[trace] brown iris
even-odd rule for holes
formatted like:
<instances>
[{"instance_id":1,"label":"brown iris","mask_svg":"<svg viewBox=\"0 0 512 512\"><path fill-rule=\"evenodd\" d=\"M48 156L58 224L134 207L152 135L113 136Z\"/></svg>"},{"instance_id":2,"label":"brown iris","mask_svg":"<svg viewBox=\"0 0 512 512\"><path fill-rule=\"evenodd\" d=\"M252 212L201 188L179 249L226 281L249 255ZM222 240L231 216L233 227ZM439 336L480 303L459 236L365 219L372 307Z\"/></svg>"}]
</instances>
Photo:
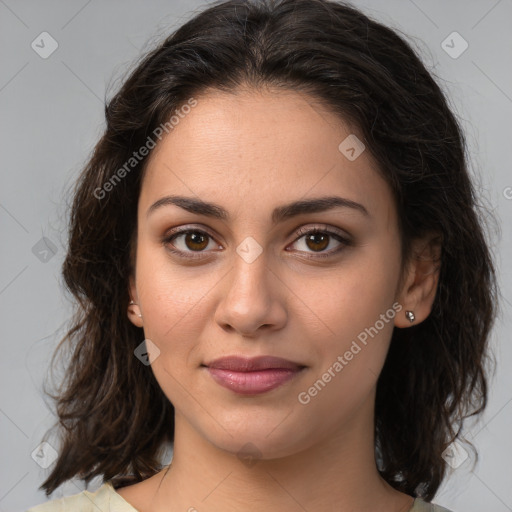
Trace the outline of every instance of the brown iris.
<instances>
[{"instance_id":1,"label":"brown iris","mask_svg":"<svg viewBox=\"0 0 512 512\"><path fill-rule=\"evenodd\" d=\"M208 244L208 235L202 233L196 232L185 233L185 243L188 248L192 250L201 250L206 248Z\"/></svg>"},{"instance_id":2,"label":"brown iris","mask_svg":"<svg viewBox=\"0 0 512 512\"><path fill-rule=\"evenodd\" d=\"M310 249L314 250L318 250L320 251L326 248L328 244L330 236L326 234L322 233L311 233L306 236L306 243ZM320 246L316 245L316 247L310 247L310 241L314 244L320 244Z\"/></svg>"}]
</instances>

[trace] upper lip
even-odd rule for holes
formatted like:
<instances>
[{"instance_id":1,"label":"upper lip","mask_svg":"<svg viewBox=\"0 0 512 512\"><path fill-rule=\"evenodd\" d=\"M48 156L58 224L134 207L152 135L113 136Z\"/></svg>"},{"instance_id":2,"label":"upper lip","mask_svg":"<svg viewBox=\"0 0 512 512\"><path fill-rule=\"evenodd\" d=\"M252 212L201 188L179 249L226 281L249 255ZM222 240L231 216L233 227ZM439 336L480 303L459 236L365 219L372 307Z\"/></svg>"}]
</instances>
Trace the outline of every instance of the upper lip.
<instances>
[{"instance_id":1,"label":"upper lip","mask_svg":"<svg viewBox=\"0 0 512 512\"><path fill-rule=\"evenodd\" d=\"M223 369L235 371L253 371L265 369L282 369L299 370L305 366L292 361L277 357L266 355L248 358L237 356L228 356L216 359L204 365L212 368Z\"/></svg>"}]
</instances>

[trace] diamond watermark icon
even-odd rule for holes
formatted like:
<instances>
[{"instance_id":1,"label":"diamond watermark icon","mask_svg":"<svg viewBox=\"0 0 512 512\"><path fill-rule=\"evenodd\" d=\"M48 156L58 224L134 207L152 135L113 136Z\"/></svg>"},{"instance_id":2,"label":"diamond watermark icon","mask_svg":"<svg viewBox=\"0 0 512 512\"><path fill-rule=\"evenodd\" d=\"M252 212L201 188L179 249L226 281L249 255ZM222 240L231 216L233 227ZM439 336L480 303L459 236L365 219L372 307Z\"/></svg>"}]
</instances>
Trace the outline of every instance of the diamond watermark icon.
<instances>
[{"instance_id":1,"label":"diamond watermark icon","mask_svg":"<svg viewBox=\"0 0 512 512\"><path fill-rule=\"evenodd\" d=\"M339 150L348 160L353 161L357 159L361 155L365 149L364 143L354 134L351 134L341 142L338 147Z\"/></svg>"},{"instance_id":2,"label":"diamond watermark icon","mask_svg":"<svg viewBox=\"0 0 512 512\"><path fill-rule=\"evenodd\" d=\"M150 339L146 339L138 345L134 351L134 354L143 364L147 366L151 364L159 357L160 351L157 345L153 343Z\"/></svg>"},{"instance_id":3,"label":"diamond watermark icon","mask_svg":"<svg viewBox=\"0 0 512 512\"><path fill-rule=\"evenodd\" d=\"M248 236L239 245L235 251L243 258L246 263L251 263L255 261L263 251L263 249L259 243L252 237Z\"/></svg>"},{"instance_id":4,"label":"diamond watermark icon","mask_svg":"<svg viewBox=\"0 0 512 512\"><path fill-rule=\"evenodd\" d=\"M258 448L252 443L248 442L238 451L237 456L242 463L247 466L250 467L254 466L257 462L262 456L262 454Z\"/></svg>"},{"instance_id":5,"label":"diamond watermark icon","mask_svg":"<svg viewBox=\"0 0 512 512\"><path fill-rule=\"evenodd\" d=\"M57 252L57 248L53 242L47 238L43 236L32 248L32 252L41 262L45 263L49 261Z\"/></svg>"},{"instance_id":6,"label":"diamond watermark icon","mask_svg":"<svg viewBox=\"0 0 512 512\"><path fill-rule=\"evenodd\" d=\"M32 49L42 58L45 59L49 58L57 49L59 44L48 32L44 31L34 39L31 44Z\"/></svg>"},{"instance_id":7,"label":"diamond watermark icon","mask_svg":"<svg viewBox=\"0 0 512 512\"><path fill-rule=\"evenodd\" d=\"M467 49L469 45L467 41L463 38L461 34L455 31L450 34L442 41L441 46L444 51L453 59L456 59L462 55Z\"/></svg>"},{"instance_id":8,"label":"diamond watermark icon","mask_svg":"<svg viewBox=\"0 0 512 512\"><path fill-rule=\"evenodd\" d=\"M47 442L42 442L32 451L31 456L32 458L41 468L46 469L58 458L58 452Z\"/></svg>"},{"instance_id":9,"label":"diamond watermark icon","mask_svg":"<svg viewBox=\"0 0 512 512\"><path fill-rule=\"evenodd\" d=\"M468 452L464 448L458 441L454 441L443 451L442 456L445 461L453 468L455 469L462 465L469 456Z\"/></svg>"}]
</instances>

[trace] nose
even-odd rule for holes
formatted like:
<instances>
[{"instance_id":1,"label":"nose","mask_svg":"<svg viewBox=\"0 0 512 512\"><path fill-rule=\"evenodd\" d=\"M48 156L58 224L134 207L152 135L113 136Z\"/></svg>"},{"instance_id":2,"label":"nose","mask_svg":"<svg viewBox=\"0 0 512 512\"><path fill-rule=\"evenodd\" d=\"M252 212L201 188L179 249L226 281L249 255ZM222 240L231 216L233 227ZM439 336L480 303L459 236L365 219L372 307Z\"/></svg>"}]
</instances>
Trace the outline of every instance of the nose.
<instances>
[{"instance_id":1,"label":"nose","mask_svg":"<svg viewBox=\"0 0 512 512\"><path fill-rule=\"evenodd\" d=\"M287 321L286 296L287 288L272 269L268 267L264 252L253 261L249 263L237 255L232 268L224 281L223 297L216 310L215 322L225 330L236 332L245 337L258 337L260 329L271 330L281 329Z\"/></svg>"}]
</instances>

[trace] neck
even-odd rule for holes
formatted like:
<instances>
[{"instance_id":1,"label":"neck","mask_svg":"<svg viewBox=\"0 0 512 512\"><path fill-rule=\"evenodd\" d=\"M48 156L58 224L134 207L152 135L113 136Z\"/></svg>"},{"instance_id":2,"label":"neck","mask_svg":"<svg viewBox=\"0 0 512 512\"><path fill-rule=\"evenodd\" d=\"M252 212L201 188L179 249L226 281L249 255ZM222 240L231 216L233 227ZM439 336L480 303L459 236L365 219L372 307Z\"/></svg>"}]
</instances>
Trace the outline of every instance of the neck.
<instances>
[{"instance_id":1,"label":"neck","mask_svg":"<svg viewBox=\"0 0 512 512\"><path fill-rule=\"evenodd\" d=\"M373 417L373 402L369 401L354 416L350 423L342 431L332 432L319 443L305 447L286 456L273 458L267 456L249 455L250 449L245 448L248 456L244 457L240 452L220 448L199 432L181 415L176 411L174 450L171 466L156 475L158 490L153 502L154 510L172 512L180 510L219 512L243 511L252 512L264 510L286 512L327 510L346 511L374 511L405 512L409 510L413 501L411 497L396 490L383 480L378 471L375 463L373 421L368 421L368 413Z\"/></svg>"}]
</instances>

